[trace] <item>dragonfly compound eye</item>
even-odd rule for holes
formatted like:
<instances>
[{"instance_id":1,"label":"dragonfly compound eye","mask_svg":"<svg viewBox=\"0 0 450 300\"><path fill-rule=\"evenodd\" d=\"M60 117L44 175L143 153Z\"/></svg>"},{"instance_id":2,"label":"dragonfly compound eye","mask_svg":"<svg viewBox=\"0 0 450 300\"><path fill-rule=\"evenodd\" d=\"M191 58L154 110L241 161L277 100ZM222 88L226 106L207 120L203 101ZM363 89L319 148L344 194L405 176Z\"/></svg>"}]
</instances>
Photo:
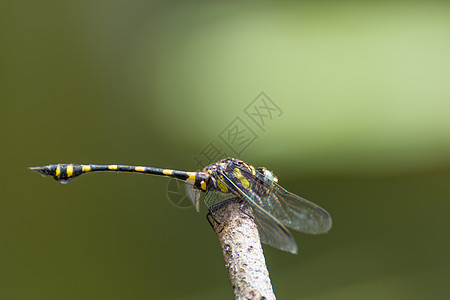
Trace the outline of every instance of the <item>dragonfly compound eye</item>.
<instances>
[{"instance_id":1,"label":"dragonfly compound eye","mask_svg":"<svg viewBox=\"0 0 450 300\"><path fill-rule=\"evenodd\" d=\"M273 185L276 177L274 177L273 173L270 171L266 169L264 171L264 185L269 188L271 188Z\"/></svg>"}]
</instances>

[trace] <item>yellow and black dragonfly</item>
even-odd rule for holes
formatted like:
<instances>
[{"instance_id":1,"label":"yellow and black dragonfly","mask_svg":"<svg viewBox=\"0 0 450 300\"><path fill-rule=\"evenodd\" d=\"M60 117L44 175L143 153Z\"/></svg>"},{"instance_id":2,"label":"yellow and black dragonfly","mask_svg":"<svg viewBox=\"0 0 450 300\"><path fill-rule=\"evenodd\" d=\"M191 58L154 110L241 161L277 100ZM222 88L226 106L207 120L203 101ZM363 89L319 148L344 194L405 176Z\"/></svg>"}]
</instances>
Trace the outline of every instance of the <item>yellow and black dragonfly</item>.
<instances>
[{"instance_id":1,"label":"yellow and black dragonfly","mask_svg":"<svg viewBox=\"0 0 450 300\"><path fill-rule=\"evenodd\" d=\"M234 199L243 203L247 203L251 206L262 242L278 249L292 253L297 253L298 249L295 240L287 228L310 234L319 234L328 232L332 226L332 219L327 211L315 204L288 191L278 184L278 180L271 171L264 168L256 168L240 160L232 158L227 158L212 164L197 172L191 172L142 166L118 165L78 164L54 164L29 168L32 170L53 178L63 184L69 183L72 179L85 173L106 171L113 172L135 172L175 178L186 182L187 192L198 212L201 192L206 192L204 202L209 209L227 200Z\"/></svg>"}]
</instances>

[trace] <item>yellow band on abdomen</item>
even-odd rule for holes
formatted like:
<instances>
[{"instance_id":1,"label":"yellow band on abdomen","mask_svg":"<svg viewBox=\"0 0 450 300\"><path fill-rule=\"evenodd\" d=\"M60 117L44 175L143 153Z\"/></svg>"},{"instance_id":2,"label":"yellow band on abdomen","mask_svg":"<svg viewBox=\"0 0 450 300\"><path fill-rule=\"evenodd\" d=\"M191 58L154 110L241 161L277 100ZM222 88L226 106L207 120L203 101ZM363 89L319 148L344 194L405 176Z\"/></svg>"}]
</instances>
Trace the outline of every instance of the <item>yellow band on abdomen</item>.
<instances>
[{"instance_id":1,"label":"yellow band on abdomen","mask_svg":"<svg viewBox=\"0 0 450 300\"><path fill-rule=\"evenodd\" d=\"M73 173L73 167L72 165L68 165L67 168L67 172L66 170L67 176L68 178L72 177Z\"/></svg>"},{"instance_id":2,"label":"yellow band on abdomen","mask_svg":"<svg viewBox=\"0 0 450 300\"><path fill-rule=\"evenodd\" d=\"M88 165L82 165L82 172L87 172L91 171L91 167Z\"/></svg>"},{"instance_id":3,"label":"yellow band on abdomen","mask_svg":"<svg viewBox=\"0 0 450 300\"><path fill-rule=\"evenodd\" d=\"M165 175L172 175L173 171L173 170L168 169L164 169L162 173Z\"/></svg>"}]
</instances>

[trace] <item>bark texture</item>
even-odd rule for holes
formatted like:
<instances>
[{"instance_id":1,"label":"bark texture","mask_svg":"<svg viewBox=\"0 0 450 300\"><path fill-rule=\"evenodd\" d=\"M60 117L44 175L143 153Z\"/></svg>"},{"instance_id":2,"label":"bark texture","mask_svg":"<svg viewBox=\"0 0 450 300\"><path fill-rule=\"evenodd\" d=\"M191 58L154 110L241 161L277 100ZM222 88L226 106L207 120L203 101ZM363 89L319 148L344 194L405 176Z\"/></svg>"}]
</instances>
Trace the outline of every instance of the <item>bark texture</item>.
<instances>
[{"instance_id":1,"label":"bark texture","mask_svg":"<svg viewBox=\"0 0 450 300\"><path fill-rule=\"evenodd\" d=\"M242 204L235 201L228 201L213 211L209 218L211 225L216 233L222 248L225 264L229 274L232 286L234 291L235 299L277 299L274 294L260 241L259 234L252 213L251 207L247 205L242 206Z\"/></svg>"}]
</instances>

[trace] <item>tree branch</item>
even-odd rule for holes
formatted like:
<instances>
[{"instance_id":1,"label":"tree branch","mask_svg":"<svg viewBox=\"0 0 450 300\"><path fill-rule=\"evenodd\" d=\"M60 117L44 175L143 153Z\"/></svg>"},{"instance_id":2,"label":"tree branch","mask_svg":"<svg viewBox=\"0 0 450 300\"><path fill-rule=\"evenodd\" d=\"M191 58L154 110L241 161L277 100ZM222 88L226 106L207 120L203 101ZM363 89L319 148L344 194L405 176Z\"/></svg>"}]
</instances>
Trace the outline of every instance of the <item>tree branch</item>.
<instances>
[{"instance_id":1,"label":"tree branch","mask_svg":"<svg viewBox=\"0 0 450 300\"><path fill-rule=\"evenodd\" d=\"M261 245L258 231L253 216L251 207L247 205L242 206L241 202L233 201L227 201L222 203L208 215L208 219L217 235L222 248L225 264L229 274L232 286L234 291L235 299L275 299L275 297L266 265Z\"/></svg>"}]
</instances>

